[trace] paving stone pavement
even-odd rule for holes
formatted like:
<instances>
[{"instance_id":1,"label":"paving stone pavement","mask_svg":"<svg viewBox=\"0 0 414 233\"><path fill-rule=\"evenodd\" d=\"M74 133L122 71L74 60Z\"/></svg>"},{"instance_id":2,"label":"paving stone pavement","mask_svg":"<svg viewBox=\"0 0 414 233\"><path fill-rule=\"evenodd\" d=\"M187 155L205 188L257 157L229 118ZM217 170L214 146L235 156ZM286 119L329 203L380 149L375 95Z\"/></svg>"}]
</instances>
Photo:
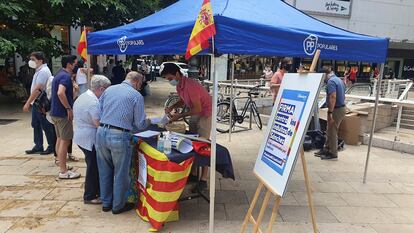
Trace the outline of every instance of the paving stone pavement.
<instances>
[{"instance_id":1,"label":"paving stone pavement","mask_svg":"<svg viewBox=\"0 0 414 233\"><path fill-rule=\"evenodd\" d=\"M149 225L141 220L133 211L116 216L109 213L103 213L98 206L84 205L82 199L84 178L68 181L57 180L56 175L58 170L53 163L53 156L25 155L24 150L32 147L32 130L30 126L30 114L22 113L19 105L11 104L2 98L0 102L0 119L20 119L8 125L0 125L0 216L0 233L45 232L97 232L101 233L128 232L148 232ZM362 179L367 146L346 146L345 150L340 153L338 161L322 161L309 152L306 156L316 209L318 225L321 233L414 233L414 155L395 152L377 148L372 149L367 185L362 183ZM227 135L218 134L218 141L230 149L236 176L236 181L221 178L219 174L216 182L215 221L215 232L239 232L242 221L252 199L258 183L252 172L258 149L263 137L263 131L257 130L253 125L253 130L234 134L230 143ZM282 201L273 232L296 233L304 233L313 232L306 196L301 161L298 161L286 194ZM180 221L166 224L162 232L199 233L208 232L208 204L202 200L196 199L180 203ZM162 103L173 89L165 82L151 83L152 95L146 99L146 109L148 116L159 116L162 112ZM86 166L79 149L74 146L74 154L82 160L71 164L84 175ZM271 209L265 212L263 228L267 226ZM264 199L263 191L259 199L259 203ZM254 212L257 217L258 211L257 207ZM273 197L269 203L274 203Z\"/></svg>"}]
</instances>

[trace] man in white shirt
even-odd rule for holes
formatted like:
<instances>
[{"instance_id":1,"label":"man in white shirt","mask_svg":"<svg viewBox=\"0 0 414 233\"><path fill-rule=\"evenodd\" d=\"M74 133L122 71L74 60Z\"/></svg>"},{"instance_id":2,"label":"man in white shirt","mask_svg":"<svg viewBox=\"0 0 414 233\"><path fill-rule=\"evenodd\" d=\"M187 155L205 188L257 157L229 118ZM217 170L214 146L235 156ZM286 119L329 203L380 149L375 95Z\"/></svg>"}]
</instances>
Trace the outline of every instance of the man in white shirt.
<instances>
[{"instance_id":1,"label":"man in white shirt","mask_svg":"<svg viewBox=\"0 0 414 233\"><path fill-rule=\"evenodd\" d=\"M49 154L53 153L55 148L56 142L56 136L54 126L47 120L45 115L32 108L32 120L31 124L34 130L34 147L29 150L25 150L26 154L34 154L38 153L43 154ZM29 65L30 68L37 69L33 77L31 88L31 93L23 108L23 112L29 112L30 107L34 100L37 98L41 91L45 91L47 82L52 75L50 70L45 62L45 56L43 52L32 52L30 56ZM48 142L48 146L46 150L44 150L43 143L43 131L44 131Z\"/></svg>"},{"instance_id":2,"label":"man in white shirt","mask_svg":"<svg viewBox=\"0 0 414 233\"><path fill-rule=\"evenodd\" d=\"M85 181L84 204L101 204L100 195L99 178L95 146L95 140L97 128L99 127L100 121L100 107L98 98L101 96L105 89L111 85L111 83L109 79L102 75L94 75L91 80L91 88L78 97L73 106L74 120L74 126L75 124L73 142L78 145L85 155L85 161L87 165Z\"/></svg>"}]
</instances>

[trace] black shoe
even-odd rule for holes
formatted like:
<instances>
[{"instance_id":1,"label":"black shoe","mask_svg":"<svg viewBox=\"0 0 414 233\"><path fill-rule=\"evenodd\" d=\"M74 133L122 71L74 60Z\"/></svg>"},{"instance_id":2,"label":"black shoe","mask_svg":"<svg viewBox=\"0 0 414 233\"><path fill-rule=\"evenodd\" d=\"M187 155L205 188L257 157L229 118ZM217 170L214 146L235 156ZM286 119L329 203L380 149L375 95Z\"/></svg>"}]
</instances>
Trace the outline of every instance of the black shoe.
<instances>
[{"instance_id":1,"label":"black shoe","mask_svg":"<svg viewBox=\"0 0 414 233\"><path fill-rule=\"evenodd\" d=\"M118 214L129 211L135 208L137 206L133 203L131 203L127 202L124 206L124 207L119 210L112 210L113 215L114 214Z\"/></svg>"},{"instance_id":2,"label":"black shoe","mask_svg":"<svg viewBox=\"0 0 414 233\"><path fill-rule=\"evenodd\" d=\"M188 181L186 182L191 183L195 183L199 181L198 177L194 175L190 174L188 178Z\"/></svg>"},{"instance_id":3,"label":"black shoe","mask_svg":"<svg viewBox=\"0 0 414 233\"><path fill-rule=\"evenodd\" d=\"M325 155L321 155L321 157L319 157L323 160L331 160L335 161L339 159L338 158L337 156L332 154L333 153L326 153Z\"/></svg>"},{"instance_id":4,"label":"black shoe","mask_svg":"<svg viewBox=\"0 0 414 233\"><path fill-rule=\"evenodd\" d=\"M103 212L108 212L112 210L112 206L108 206L108 207L103 206L102 209Z\"/></svg>"},{"instance_id":5,"label":"black shoe","mask_svg":"<svg viewBox=\"0 0 414 233\"><path fill-rule=\"evenodd\" d=\"M39 149L34 147L35 148L33 148L30 150L26 150L25 153L28 154L35 154L43 152L43 149Z\"/></svg>"},{"instance_id":6,"label":"black shoe","mask_svg":"<svg viewBox=\"0 0 414 233\"><path fill-rule=\"evenodd\" d=\"M194 187L191 191L193 193L201 193L205 190L207 189L207 181L200 180Z\"/></svg>"},{"instance_id":7,"label":"black shoe","mask_svg":"<svg viewBox=\"0 0 414 233\"><path fill-rule=\"evenodd\" d=\"M327 154L327 151L323 149L320 150L314 153L314 156L317 157L321 157L323 155Z\"/></svg>"},{"instance_id":8,"label":"black shoe","mask_svg":"<svg viewBox=\"0 0 414 233\"><path fill-rule=\"evenodd\" d=\"M47 155L55 152L54 151L52 148L47 148L47 149L41 152L40 151L40 155Z\"/></svg>"}]
</instances>

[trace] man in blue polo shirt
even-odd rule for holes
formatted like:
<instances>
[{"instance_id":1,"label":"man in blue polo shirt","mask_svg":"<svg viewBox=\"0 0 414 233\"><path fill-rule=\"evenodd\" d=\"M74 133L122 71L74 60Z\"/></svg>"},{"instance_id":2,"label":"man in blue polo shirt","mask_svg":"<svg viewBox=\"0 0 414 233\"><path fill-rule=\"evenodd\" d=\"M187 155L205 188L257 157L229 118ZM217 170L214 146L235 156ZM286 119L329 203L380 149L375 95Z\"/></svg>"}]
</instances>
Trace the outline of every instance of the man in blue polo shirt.
<instances>
[{"instance_id":1,"label":"man in blue polo shirt","mask_svg":"<svg viewBox=\"0 0 414 233\"><path fill-rule=\"evenodd\" d=\"M326 74L327 83L326 88L326 92L327 96L326 101L328 109L327 124L327 136L325 144L324 149L319 152L315 153L316 156L320 156L322 160L337 160L338 156L338 130L341 123L346 114L345 99L345 85L343 81L335 75L331 67L325 66L322 71Z\"/></svg>"},{"instance_id":2,"label":"man in blue polo shirt","mask_svg":"<svg viewBox=\"0 0 414 233\"><path fill-rule=\"evenodd\" d=\"M50 114L54 123L57 139L56 147L57 159L59 164L60 170L58 177L61 179L72 179L79 178L80 174L68 170L66 164L66 159L68 146L73 137L73 123L72 125L73 115L72 107L73 105L73 84L71 78L72 73L77 61L77 57L73 55L62 56L62 68L55 77L52 82L51 101L51 110Z\"/></svg>"}]
</instances>

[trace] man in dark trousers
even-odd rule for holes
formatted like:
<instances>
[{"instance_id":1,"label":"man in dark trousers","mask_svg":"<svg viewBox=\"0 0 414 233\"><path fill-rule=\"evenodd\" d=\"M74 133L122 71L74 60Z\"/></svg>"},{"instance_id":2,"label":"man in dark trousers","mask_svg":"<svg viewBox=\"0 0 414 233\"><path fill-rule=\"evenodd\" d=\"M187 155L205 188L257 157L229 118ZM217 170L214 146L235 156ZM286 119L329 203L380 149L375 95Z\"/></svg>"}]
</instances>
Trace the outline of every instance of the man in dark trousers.
<instances>
[{"instance_id":1,"label":"man in dark trousers","mask_svg":"<svg viewBox=\"0 0 414 233\"><path fill-rule=\"evenodd\" d=\"M328 109L327 124L327 136L324 148L320 151L315 153L315 156L319 157L323 160L337 160L338 156L338 130L341 123L346 114L345 99L345 85L343 81L334 74L331 67L325 66L322 71L326 74L325 80L327 81L326 90L327 96L326 101Z\"/></svg>"}]
</instances>

